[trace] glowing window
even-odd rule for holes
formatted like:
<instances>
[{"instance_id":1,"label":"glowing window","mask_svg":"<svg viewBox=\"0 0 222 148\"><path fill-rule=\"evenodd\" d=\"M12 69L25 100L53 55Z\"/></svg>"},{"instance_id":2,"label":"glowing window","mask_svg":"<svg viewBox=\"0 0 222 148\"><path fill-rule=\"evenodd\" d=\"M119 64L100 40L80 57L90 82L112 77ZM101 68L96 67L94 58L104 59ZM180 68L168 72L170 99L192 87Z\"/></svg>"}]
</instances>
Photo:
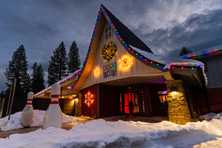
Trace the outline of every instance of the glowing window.
<instances>
[{"instance_id":1,"label":"glowing window","mask_svg":"<svg viewBox=\"0 0 222 148\"><path fill-rule=\"evenodd\" d=\"M101 68L98 66L96 66L93 71L93 74L95 78L99 78L100 77L102 72L101 73Z\"/></svg>"}]
</instances>

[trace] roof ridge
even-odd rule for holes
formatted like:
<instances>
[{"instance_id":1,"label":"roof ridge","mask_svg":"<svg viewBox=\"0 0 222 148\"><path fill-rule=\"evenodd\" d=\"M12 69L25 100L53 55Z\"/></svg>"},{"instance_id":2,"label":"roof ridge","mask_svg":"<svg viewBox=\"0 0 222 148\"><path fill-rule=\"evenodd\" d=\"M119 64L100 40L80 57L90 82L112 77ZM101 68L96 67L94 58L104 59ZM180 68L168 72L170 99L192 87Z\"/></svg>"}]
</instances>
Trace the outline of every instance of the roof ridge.
<instances>
[{"instance_id":1,"label":"roof ridge","mask_svg":"<svg viewBox=\"0 0 222 148\"><path fill-rule=\"evenodd\" d=\"M102 4L101 5L101 9L106 12L107 16L108 16L119 33L120 35L126 43L133 46L138 48L138 49L148 52L153 53L153 51L138 37L125 25L114 15Z\"/></svg>"}]
</instances>

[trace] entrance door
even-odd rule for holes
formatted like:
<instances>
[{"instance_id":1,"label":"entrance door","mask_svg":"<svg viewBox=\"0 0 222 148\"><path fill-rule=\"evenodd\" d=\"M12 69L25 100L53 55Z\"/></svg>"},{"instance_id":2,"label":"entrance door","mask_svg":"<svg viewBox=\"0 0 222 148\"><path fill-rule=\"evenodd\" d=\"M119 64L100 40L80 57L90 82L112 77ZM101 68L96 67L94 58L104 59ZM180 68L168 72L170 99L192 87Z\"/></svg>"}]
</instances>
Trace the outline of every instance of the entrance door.
<instances>
[{"instance_id":1,"label":"entrance door","mask_svg":"<svg viewBox=\"0 0 222 148\"><path fill-rule=\"evenodd\" d=\"M127 89L123 90L120 94L120 112L126 114L134 114L144 112L145 108L144 110L144 102L143 91L137 88L133 87L128 87Z\"/></svg>"}]
</instances>

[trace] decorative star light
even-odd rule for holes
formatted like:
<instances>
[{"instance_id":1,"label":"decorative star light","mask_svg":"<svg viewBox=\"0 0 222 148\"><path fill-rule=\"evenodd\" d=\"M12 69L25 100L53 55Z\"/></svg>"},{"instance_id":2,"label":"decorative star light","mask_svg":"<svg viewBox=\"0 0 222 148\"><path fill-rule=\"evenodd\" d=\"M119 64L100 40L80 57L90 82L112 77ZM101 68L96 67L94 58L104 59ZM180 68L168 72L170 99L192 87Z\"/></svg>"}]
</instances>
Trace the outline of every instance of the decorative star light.
<instances>
[{"instance_id":1,"label":"decorative star light","mask_svg":"<svg viewBox=\"0 0 222 148\"><path fill-rule=\"evenodd\" d=\"M112 42L110 42L104 46L102 50L102 54L101 52L103 58L105 59L103 60L109 61L114 57L117 50L117 46Z\"/></svg>"},{"instance_id":2,"label":"decorative star light","mask_svg":"<svg viewBox=\"0 0 222 148\"><path fill-rule=\"evenodd\" d=\"M89 91L84 95L85 99L84 103L89 107L94 103L94 95Z\"/></svg>"},{"instance_id":3,"label":"decorative star light","mask_svg":"<svg viewBox=\"0 0 222 148\"><path fill-rule=\"evenodd\" d=\"M124 54L123 57L122 55L118 61L119 72L120 71L125 72L129 71L132 67L134 63L134 61L133 57L128 54Z\"/></svg>"}]
</instances>

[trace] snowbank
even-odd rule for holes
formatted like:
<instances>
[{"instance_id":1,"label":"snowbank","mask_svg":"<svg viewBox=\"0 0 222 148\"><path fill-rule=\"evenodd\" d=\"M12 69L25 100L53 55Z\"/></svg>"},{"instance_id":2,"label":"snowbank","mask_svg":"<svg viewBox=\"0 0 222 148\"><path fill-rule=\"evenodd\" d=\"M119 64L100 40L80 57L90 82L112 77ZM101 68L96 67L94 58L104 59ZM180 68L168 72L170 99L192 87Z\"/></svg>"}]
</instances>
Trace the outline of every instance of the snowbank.
<instances>
[{"instance_id":1,"label":"snowbank","mask_svg":"<svg viewBox=\"0 0 222 148\"><path fill-rule=\"evenodd\" d=\"M205 120L200 122L189 123L185 125L179 125L166 121L158 123L135 122L133 121L118 121L114 122L108 121L101 119L89 121L85 123L79 124L70 130L59 129L55 128L41 129L30 133L22 134L16 134L12 135L7 139L0 139L0 147L14 148L17 147L29 148L30 147L34 148L36 147L51 148L53 147L58 148L62 147L71 148L79 147L77 148L86 147L100 147L98 148L107 147L136 147L140 148L149 147L157 147L155 148L164 147L192 147L193 145L197 145L204 142L217 140L218 138L222 138L222 118L214 119L208 121Z\"/></svg>"},{"instance_id":2,"label":"snowbank","mask_svg":"<svg viewBox=\"0 0 222 148\"><path fill-rule=\"evenodd\" d=\"M3 131L13 130L14 129L18 129L24 127L21 124L21 120L22 112L18 112L16 113L11 115L11 118L8 122L8 117L1 118L0 121L0 129ZM41 110L34 110L34 116L33 120L32 127L38 126L42 126L43 122L43 118L44 118L45 111ZM72 116L70 116L63 114L63 123L69 122L73 122L73 120L76 119Z\"/></svg>"},{"instance_id":3,"label":"snowbank","mask_svg":"<svg viewBox=\"0 0 222 148\"><path fill-rule=\"evenodd\" d=\"M194 148L222 148L222 138L218 138L218 139L210 141L204 142L200 144L194 145Z\"/></svg>"}]
</instances>

